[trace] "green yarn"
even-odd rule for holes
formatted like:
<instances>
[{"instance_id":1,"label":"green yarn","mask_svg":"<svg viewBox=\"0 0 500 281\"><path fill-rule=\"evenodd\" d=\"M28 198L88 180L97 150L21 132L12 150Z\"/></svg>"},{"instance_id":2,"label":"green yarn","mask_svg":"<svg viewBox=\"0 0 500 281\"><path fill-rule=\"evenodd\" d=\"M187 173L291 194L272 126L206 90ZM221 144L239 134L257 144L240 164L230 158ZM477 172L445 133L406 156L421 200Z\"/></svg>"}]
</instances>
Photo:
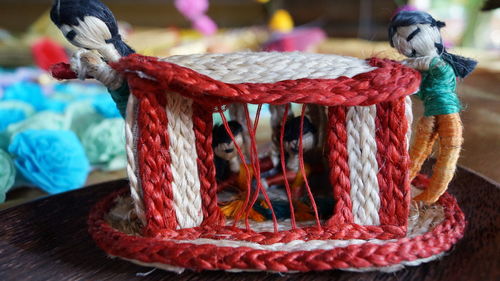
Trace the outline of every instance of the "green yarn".
<instances>
[{"instance_id":1,"label":"green yarn","mask_svg":"<svg viewBox=\"0 0 500 281\"><path fill-rule=\"evenodd\" d=\"M461 111L461 105L456 92L456 77L452 66L439 57L435 57L431 62L428 71L422 72L422 81L419 93L416 94L424 102L424 115L427 116L439 115L457 113Z\"/></svg>"},{"instance_id":2,"label":"green yarn","mask_svg":"<svg viewBox=\"0 0 500 281\"><path fill-rule=\"evenodd\" d=\"M12 159L10 155L5 151L0 149L0 203L3 203L5 200L7 191L13 186L15 180L16 174L16 170Z\"/></svg>"},{"instance_id":3,"label":"green yarn","mask_svg":"<svg viewBox=\"0 0 500 281\"><path fill-rule=\"evenodd\" d=\"M4 145L4 144L8 145L15 135L26 130L62 130L67 129L67 123L65 119L64 115L48 111L44 111L37 113L29 118L17 123L9 125L4 133L5 134L0 135L0 144Z\"/></svg>"},{"instance_id":4,"label":"green yarn","mask_svg":"<svg viewBox=\"0 0 500 281\"><path fill-rule=\"evenodd\" d=\"M123 83L123 85L119 88L115 90L108 90L118 109L122 117L125 118L126 116L126 109L130 92L129 87L127 83Z\"/></svg>"},{"instance_id":5,"label":"green yarn","mask_svg":"<svg viewBox=\"0 0 500 281\"><path fill-rule=\"evenodd\" d=\"M87 100L88 101L84 101L76 102L71 104L66 108L65 115L69 128L82 140L84 134L89 127L102 121L105 118L97 112L92 104L92 102Z\"/></svg>"},{"instance_id":6,"label":"green yarn","mask_svg":"<svg viewBox=\"0 0 500 281\"><path fill-rule=\"evenodd\" d=\"M124 120L121 118L104 119L101 122L90 125L82 136L82 143L85 149L88 158L91 164L99 167L104 170L116 170L126 168L125 135L124 129L125 127Z\"/></svg>"},{"instance_id":7,"label":"green yarn","mask_svg":"<svg viewBox=\"0 0 500 281\"><path fill-rule=\"evenodd\" d=\"M27 103L20 101L12 100L8 100L10 101L4 101L0 102L0 109L17 109L22 110L27 118L31 116L35 113L35 110L33 106Z\"/></svg>"}]
</instances>

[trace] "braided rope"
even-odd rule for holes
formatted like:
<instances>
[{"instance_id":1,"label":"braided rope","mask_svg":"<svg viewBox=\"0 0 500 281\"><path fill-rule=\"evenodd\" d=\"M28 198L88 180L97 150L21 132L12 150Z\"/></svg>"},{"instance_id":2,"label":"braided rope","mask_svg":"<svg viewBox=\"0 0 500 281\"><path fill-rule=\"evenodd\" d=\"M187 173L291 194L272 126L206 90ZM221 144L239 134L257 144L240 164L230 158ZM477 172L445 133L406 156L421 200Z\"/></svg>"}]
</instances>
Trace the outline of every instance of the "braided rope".
<instances>
[{"instance_id":1,"label":"braided rope","mask_svg":"<svg viewBox=\"0 0 500 281\"><path fill-rule=\"evenodd\" d=\"M419 88L420 76L417 71L407 68L396 62L374 58L370 60L369 64L378 68L372 71L356 75L351 78L344 76L334 79L308 79L288 80L272 83L253 83L227 84L183 67L166 62L160 61L156 58L131 55L122 59L117 63L112 63L113 67L127 77L147 77L141 83L145 84L155 81L160 89L167 89L193 99L197 102L212 107L235 103L247 103L260 104L267 103L276 105L285 104L292 102L306 104L310 103L329 106L338 105L371 105L405 96L414 92ZM250 73L239 73L243 78Z\"/></svg>"},{"instance_id":2,"label":"braided rope","mask_svg":"<svg viewBox=\"0 0 500 281\"><path fill-rule=\"evenodd\" d=\"M154 236L162 229L175 229L177 225L175 214L171 184L173 181L172 172L170 167L171 157L169 152L170 140L166 129L168 125L168 121L165 110L166 102L165 96L158 93L156 85L152 84L142 84L137 82L138 78L130 78L129 83L132 91L139 101L138 108L137 121L138 125L144 124L148 124L147 127L139 127L137 139L137 148L138 160L140 164L139 168L139 172L143 194L143 200L146 217L146 223L144 227L144 235L149 236Z\"/></svg>"},{"instance_id":3,"label":"braided rope","mask_svg":"<svg viewBox=\"0 0 500 281\"><path fill-rule=\"evenodd\" d=\"M197 159L198 158L196 149L192 118L193 114L192 101L176 94L166 94L167 103L165 108L168 120L167 132L170 139L169 151L171 159L171 170L173 180L171 184L178 228L186 228L198 226L203 221L203 217Z\"/></svg>"},{"instance_id":4,"label":"braided rope","mask_svg":"<svg viewBox=\"0 0 500 281\"><path fill-rule=\"evenodd\" d=\"M100 247L111 255L150 264L160 263L169 266L202 270L227 269L278 271L282 272L289 271L327 270L337 268L361 268L393 266L401 263L408 264L417 264L421 261L429 260L433 257L449 249L458 239L462 237L465 225L465 218L452 195L446 194L440 198L439 203L444 209L444 220L440 223L427 223L427 225L436 224L434 228L430 229L422 235L410 236L403 239L384 241L355 241L333 242L328 246L323 242L309 241L311 242L297 241L283 247L280 241L275 240L267 246L251 245L259 248L252 248L247 245L239 246L238 244L219 246L216 241L212 244L207 241L176 241L127 235L111 227L103 218L113 204L115 197L119 194L115 193L98 203L93 209L89 218L89 231ZM308 250L300 250L300 244L307 246ZM339 246L339 243L350 243L349 245ZM316 248L315 244L324 246ZM221 240L219 236L213 239ZM420 231L423 227L417 227Z\"/></svg>"},{"instance_id":5,"label":"braided rope","mask_svg":"<svg viewBox=\"0 0 500 281\"><path fill-rule=\"evenodd\" d=\"M326 223L330 226L353 222L352 205L350 194L351 187L350 178L350 174L348 162L347 144L346 115L347 107L339 106L335 106L333 107L329 107L328 112L329 127L327 131L328 133L327 137L328 149L327 153L329 168L329 174L330 182L333 187L333 193L335 201L336 202L333 217Z\"/></svg>"},{"instance_id":6,"label":"braided rope","mask_svg":"<svg viewBox=\"0 0 500 281\"><path fill-rule=\"evenodd\" d=\"M194 132L196 139L196 149L198 170L199 174L198 176L200 183L200 191L202 198L203 224L215 226L224 224L225 218L222 213L221 213L217 203L217 189L212 187L216 186L215 168L213 164L214 154L212 148L212 135L213 117L211 112L209 112L200 105L195 103L192 104L193 112L192 119Z\"/></svg>"},{"instance_id":7,"label":"braided rope","mask_svg":"<svg viewBox=\"0 0 500 281\"><path fill-rule=\"evenodd\" d=\"M127 174L129 179L131 196L133 200L135 212L142 224L146 226L146 214L145 214L141 187L137 173L138 171L138 165L136 157L135 158L137 143L136 145L137 126L136 119L137 109L137 99L132 94L129 98L127 108L125 132L126 138L127 170Z\"/></svg>"},{"instance_id":8,"label":"braided rope","mask_svg":"<svg viewBox=\"0 0 500 281\"><path fill-rule=\"evenodd\" d=\"M375 128L376 106L361 107L355 106L348 109L346 118L347 120L347 148L351 187L350 192L350 196L352 203L352 211L354 218L354 222L363 225L379 225L380 222L378 213L380 206L379 188L377 178L378 167L376 159L377 150L375 138Z\"/></svg>"},{"instance_id":9,"label":"braided rope","mask_svg":"<svg viewBox=\"0 0 500 281\"><path fill-rule=\"evenodd\" d=\"M379 214L381 224L386 224L402 226L406 225L409 212L410 198L409 178L400 171L408 171L409 165L409 160L406 137L407 135L408 122L400 118L405 115L406 108L404 98L399 98L401 99L382 103L377 105L376 128L385 128L385 130L376 130L376 137L378 153L376 155L379 168L378 176L381 204Z\"/></svg>"}]
</instances>

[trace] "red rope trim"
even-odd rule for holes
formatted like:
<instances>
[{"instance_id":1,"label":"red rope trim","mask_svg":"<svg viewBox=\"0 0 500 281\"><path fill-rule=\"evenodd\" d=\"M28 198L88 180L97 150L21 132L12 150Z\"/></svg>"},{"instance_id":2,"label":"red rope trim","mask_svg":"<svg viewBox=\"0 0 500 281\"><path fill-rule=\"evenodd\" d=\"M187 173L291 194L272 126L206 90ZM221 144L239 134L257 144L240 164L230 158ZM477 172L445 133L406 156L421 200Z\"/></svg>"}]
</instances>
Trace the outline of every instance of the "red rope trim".
<instances>
[{"instance_id":1,"label":"red rope trim","mask_svg":"<svg viewBox=\"0 0 500 281\"><path fill-rule=\"evenodd\" d=\"M170 63L161 61L156 58L134 54L123 58L118 62L110 65L127 78L138 77L146 77L141 84L155 82L159 88L176 92L193 99L202 104L209 106L220 106L232 103L273 104L301 103L305 104L310 103L327 106L342 105L350 106L357 105L370 105L385 101L393 100L416 92L419 86L421 77L418 71L404 66L398 62L376 58L369 59L369 64L378 68L370 72L359 74L351 78L343 76L336 79L305 79L289 80L272 83L253 83L227 84L198 73L193 70Z\"/></svg>"},{"instance_id":2,"label":"red rope trim","mask_svg":"<svg viewBox=\"0 0 500 281\"><path fill-rule=\"evenodd\" d=\"M193 114L192 118L193 122L193 128L196 140L196 144L198 172L200 183L200 190L202 199L203 225L224 225L225 219L217 204L217 189L212 187L216 186L215 167L213 163L214 159L214 155L212 147L212 136L213 118L212 113L207 111L199 104L193 103L192 106L193 110Z\"/></svg>"},{"instance_id":3,"label":"red rope trim","mask_svg":"<svg viewBox=\"0 0 500 281\"><path fill-rule=\"evenodd\" d=\"M377 177L379 185L381 205L379 211L380 223L391 225L406 226L409 213L409 207L411 198L409 181L408 177L409 161L409 157L405 138L408 126L405 116L405 105L404 98L389 102L385 102L377 105L376 128L384 128L384 130L376 130L377 153L376 157L378 162L379 170Z\"/></svg>"},{"instance_id":4,"label":"red rope trim","mask_svg":"<svg viewBox=\"0 0 500 281\"><path fill-rule=\"evenodd\" d=\"M137 78L131 78L131 90L135 95L143 97L139 100L138 117L138 134L137 151L139 163L139 172L141 180L146 217L146 222L143 235L148 236L155 236L160 229L175 229L177 225L176 217L173 205L173 194L171 188L171 184L173 177L170 169L171 159L169 152L169 137L166 129L168 122L165 110L166 102L165 96L157 94L157 88L152 84L140 83Z\"/></svg>"},{"instance_id":5,"label":"red rope trim","mask_svg":"<svg viewBox=\"0 0 500 281\"><path fill-rule=\"evenodd\" d=\"M112 194L96 204L91 211L88 221L90 234L99 246L111 255L140 261L146 263L161 263L195 270L232 269L252 269L284 272L289 271L296 271L327 270L339 268L382 266L388 266L398 264L404 261L410 261L429 257L448 250L463 236L465 225L465 218L456 201L450 194L444 194L438 201L445 209L445 220L431 231L417 237L400 239L396 241L380 245L369 243L328 250L297 251L293 252L261 250L244 247L218 247L212 244L197 245L190 243L179 244L168 240L127 235L114 229L103 219L114 203L114 197L126 193L126 189ZM318 239L336 239L333 237L325 237L329 230L318 232L316 228L307 229L309 235L307 240ZM291 241L287 239L273 239L261 244L285 243ZM228 228L218 229L217 236L221 239L220 233L226 235ZM297 229L292 233L299 233L304 230ZM184 240L184 236L176 238ZM244 232L251 236L255 234Z\"/></svg>"},{"instance_id":6,"label":"red rope trim","mask_svg":"<svg viewBox=\"0 0 500 281\"><path fill-rule=\"evenodd\" d=\"M333 187L333 194L335 201L335 207L333 217L328 220L327 225L330 226L347 223L353 223L352 204L350 196L350 172L348 162L347 143L346 114L347 108L343 106L336 106L334 107L329 107L328 114L328 122L327 137L325 146L327 150L327 158L329 166L329 174L330 182Z\"/></svg>"}]
</instances>

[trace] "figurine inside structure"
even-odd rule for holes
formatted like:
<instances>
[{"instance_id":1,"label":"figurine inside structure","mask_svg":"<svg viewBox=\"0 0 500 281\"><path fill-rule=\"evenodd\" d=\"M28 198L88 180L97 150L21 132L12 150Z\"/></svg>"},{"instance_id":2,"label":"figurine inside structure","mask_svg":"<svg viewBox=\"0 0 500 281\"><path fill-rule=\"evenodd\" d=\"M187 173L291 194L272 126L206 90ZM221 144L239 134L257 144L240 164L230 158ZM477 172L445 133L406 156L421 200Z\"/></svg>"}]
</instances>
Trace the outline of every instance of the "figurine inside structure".
<instances>
[{"instance_id":1,"label":"figurine inside structure","mask_svg":"<svg viewBox=\"0 0 500 281\"><path fill-rule=\"evenodd\" d=\"M424 103L424 116L419 120L415 134L415 140L410 150L411 165L410 172L410 181L416 177L425 159L431 154L434 142L438 139L439 147L439 152L428 187L413 199L430 203L435 203L446 190L454 174L462 143L462 125L460 117L461 105L456 92L456 77L464 78L475 68L477 61L448 53L445 48L440 32L445 23L437 20L427 13L419 11L402 11L394 16L389 26L389 38L391 45L400 53L408 57L403 63L422 72L422 80L420 90L417 95Z\"/></svg>"},{"instance_id":2,"label":"figurine inside structure","mask_svg":"<svg viewBox=\"0 0 500 281\"><path fill-rule=\"evenodd\" d=\"M314 218L313 211L307 204L308 198L304 197L305 185L305 178L313 178L323 171L322 167L315 166L314 173L311 177L312 168L307 162L303 163L305 174L301 173L299 148L304 153L308 153L315 147L317 139L315 128L305 115L303 119L299 116L288 118L285 124L283 135L283 159L284 169L280 161L275 166L271 159L272 155L259 157L260 167L260 182L267 191L271 204L276 212L277 219L286 219L293 218L301 221ZM227 127L231 129L232 137L228 132L223 124L215 125L213 131L214 162L216 169L217 184L219 193L219 200L222 212L229 218L242 217L237 215L243 206L247 193L246 189L247 181L246 172L238 155L237 148L243 148L242 127L236 120L227 122ZM248 211L249 218L258 221L271 218L270 208L265 204L261 194L257 202ZM331 212L333 201L320 197L316 197L315 201L321 200L323 208L319 210L320 214ZM331 188L323 183L315 190L322 190L324 198ZM286 191L287 187L290 191L294 206L290 211ZM255 190L257 183L255 178L251 185L253 192ZM249 172L253 174L252 167Z\"/></svg>"}]
</instances>

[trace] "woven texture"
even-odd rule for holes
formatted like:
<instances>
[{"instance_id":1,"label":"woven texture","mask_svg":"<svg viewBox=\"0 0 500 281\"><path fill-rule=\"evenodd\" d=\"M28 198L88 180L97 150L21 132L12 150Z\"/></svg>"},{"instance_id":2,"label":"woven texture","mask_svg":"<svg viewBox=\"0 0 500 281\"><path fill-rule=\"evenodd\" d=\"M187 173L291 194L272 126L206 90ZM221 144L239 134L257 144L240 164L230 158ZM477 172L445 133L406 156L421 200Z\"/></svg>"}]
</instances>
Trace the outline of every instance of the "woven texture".
<instances>
[{"instance_id":1,"label":"woven texture","mask_svg":"<svg viewBox=\"0 0 500 281\"><path fill-rule=\"evenodd\" d=\"M417 215L410 216L410 196L408 142L411 111L407 96L416 92L420 81L418 72L389 60L376 59L364 60L328 55L261 53L238 53L226 55L202 55L171 57L164 60L136 55L127 56L111 66L127 79L132 95L127 112L127 136L132 208L138 217L125 222L107 221L102 218L124 208L119 203L115 206L115 196L126 196L124 192L112 195L96 205L89 219L91 235L107 253L141 264L153 264L169 270L179 271L185 268L196 270L230 270L299 271L324 270L337 268L367 270L405 265L416 265L436 258L449 248L463 234L464 218L453 197L444 195L434 209L416 211ZM292 220L276 221L267 193L259 180L250 191L250 177L260 178L260 162L255 137L261 106L252 122L246 103L284 105L292 102L303 104L300 130L302 135L304 115L308 104L326 106L328 117L324 129L327 170L335 201L334 211L326 220L320 221L307 176L303 178L304 187L315 213L315 220L296 223L292 214ZM243 207L233 220L226 223L218 207L212 139L212 112L220 112L225 128L229 130L222 110L231 104L237 104L241 110L239 118L245 125L248 135L246 147L236 147L246 176L247 184ZM248 220L242 212L255 203L260 193L269 207L274 219L257 224ZM289 108L285 105L274 123L282 134ZM301 138L299 138L298 169L301 175L306 175ZM283 153L283 135L276 135L275 150ZM291 183L285 183L288 194ZM282 154L280 163L285 167Z\"/></svg>"}]
</instances>

